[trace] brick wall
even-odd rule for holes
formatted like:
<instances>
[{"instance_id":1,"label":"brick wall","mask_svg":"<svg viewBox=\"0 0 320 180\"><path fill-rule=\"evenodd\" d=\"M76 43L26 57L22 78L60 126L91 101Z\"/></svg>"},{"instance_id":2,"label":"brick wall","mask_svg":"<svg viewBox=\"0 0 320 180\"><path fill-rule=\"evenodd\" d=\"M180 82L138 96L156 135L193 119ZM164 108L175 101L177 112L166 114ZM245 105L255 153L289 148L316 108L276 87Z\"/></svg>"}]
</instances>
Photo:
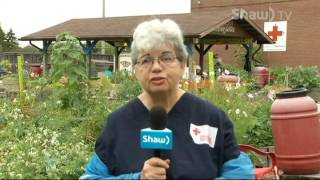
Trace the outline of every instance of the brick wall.
<instances>
[{"instance_id":1,"label":"brick wall","mask_svg":"<svg viewBox=\"0 0 320 180\"><path fill-rule=\"evenodd\" d=\"M213 11L222 8L227 8L231 10L234 8L243 8L251 12L257 12L259 13L268 12L270 7L274 12L274 21L288 21L287 34L287 52L263 52L263 58L266 63L271 66L276 65L289 65L293 66L300 65L315 65L320 66L320 54L318 48L320 48L320 4L319 0L258 0L260 1L252 0L192 0L192 11ZM234 56L234 50L239 47L236 45L229 46L229 50L226 50L224 45L216 46L212 47L214 51L220 54L225 63L237 64L242 66L242 62L239 62ZM255 21L263 30L263 22L269 20L257 20ZM268 14L268 18L271 18L271 14L266 13L262 15ZM287 12L288 17L284 16ZM205 64L207 61L206 57Z\"/></svg>"}]
</instances>

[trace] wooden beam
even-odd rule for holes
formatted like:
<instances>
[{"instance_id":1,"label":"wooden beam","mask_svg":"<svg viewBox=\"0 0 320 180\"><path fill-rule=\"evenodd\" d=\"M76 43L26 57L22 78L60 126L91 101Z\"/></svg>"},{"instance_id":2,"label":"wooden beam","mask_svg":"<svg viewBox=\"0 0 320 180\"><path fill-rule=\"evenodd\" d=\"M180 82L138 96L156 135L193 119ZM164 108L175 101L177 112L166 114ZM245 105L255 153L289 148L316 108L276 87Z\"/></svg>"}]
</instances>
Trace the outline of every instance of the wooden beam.
<instances>
[{"instance_id":1,"label":"wooden beam","mask_svg":"<svg viewBox=\"0 0 320 180\"><path fill-rule=\"evenodd\" d=\"M204 53L204 55L210 50L213 45L214 44L210 44L205 48Z\"/></svg>"},{"instance_id":2,"label":"wooden beam","mask_svg":"<svg viewBox=\"0 0 320 180\"><path fill-rule=\"evenodd\" d=\"M247 44L251 42L252 42L252 38L224 38L218 39L218 38L216 39L202 39L201 38L200 43L205 44Z\"/></svg>"}]
</instances>

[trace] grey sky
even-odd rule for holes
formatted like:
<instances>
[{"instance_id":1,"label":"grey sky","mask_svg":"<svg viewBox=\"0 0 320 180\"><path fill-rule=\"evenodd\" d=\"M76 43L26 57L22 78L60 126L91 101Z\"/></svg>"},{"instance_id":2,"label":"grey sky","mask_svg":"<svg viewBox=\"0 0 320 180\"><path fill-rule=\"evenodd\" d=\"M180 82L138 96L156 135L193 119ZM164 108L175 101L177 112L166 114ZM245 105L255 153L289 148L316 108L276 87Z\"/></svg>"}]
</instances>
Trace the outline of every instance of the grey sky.
<instances>
[{"instance_id":1,"label":"grey sky","mask_svg":"<svg viewBox=\"0 0 320 180\"><path fill-rule=\"evenodd\" d=\"M66 21L71 19L82 18L87 18L102 17L102 0L1 0L0 7L0 24L3 30L6 32L11 28L16 34L18 38ZM106 15L109 16L137 15L144 14L180 13L190 11L191 0L106 0ZM29 43L22 43L23 46Z\"/></svg>"}]
</instances>

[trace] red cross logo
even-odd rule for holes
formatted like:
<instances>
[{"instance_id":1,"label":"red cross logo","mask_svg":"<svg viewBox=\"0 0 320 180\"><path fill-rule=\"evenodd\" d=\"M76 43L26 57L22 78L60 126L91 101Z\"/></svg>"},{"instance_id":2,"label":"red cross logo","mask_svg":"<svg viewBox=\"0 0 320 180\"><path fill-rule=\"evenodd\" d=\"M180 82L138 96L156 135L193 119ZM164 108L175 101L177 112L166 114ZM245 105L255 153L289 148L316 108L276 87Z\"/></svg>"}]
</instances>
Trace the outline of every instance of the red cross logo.
<instances>
[{"instance_id":1,"label":"red cross logo","mask_svg":"<svg viewBox=\"0 0 320 180\"><path fill-rule=\"evenodd\" d=\"M196 127L193 131L196 136L200 133L199 129L197 128Z\"/></svg>"},{"instance_id":2,"label":"red cross logo","mask_svg":"<svg viewBox=\"0 0 320 180\"><path fill-rule=\"evenodd\" d=\"M278 31L278 27L279 26L275 25L274 24L273 29L272 31L268 31L268 35L271 36L272 36L272 40L275 41L277 41L278 36L282 36L283 35L283 31Z\"/></svg>"}]
</instances>

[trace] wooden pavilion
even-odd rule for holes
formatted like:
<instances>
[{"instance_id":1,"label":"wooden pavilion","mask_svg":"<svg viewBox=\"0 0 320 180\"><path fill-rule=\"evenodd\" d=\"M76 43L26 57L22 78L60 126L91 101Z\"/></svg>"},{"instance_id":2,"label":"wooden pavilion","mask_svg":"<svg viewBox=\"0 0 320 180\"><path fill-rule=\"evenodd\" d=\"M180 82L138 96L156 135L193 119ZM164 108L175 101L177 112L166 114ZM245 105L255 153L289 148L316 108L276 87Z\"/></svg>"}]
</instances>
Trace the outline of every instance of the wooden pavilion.
<instances>
[{"instance_id":1,"label":"wooden pavilion","mask_svg":"<svg viewBox=\"0 0 320 180\"><path fill-rule=\"evenodd\" d=\"M163 19L168 18L177 22L180 26L184 34L185 40L190 57L193 57L193 49L197 50L199 54L199 65L203 71L204 56L214 44L242 44L247 50L246 62L249 72L251 69L251 63L253 55L252 48L254 42L261 44L269 44L273 42L268 35L249 18L243 10L239 11L238 15L229 10L221 10L212 12L195 12L184 14L155 15L149 16L108 17L104 18L73 19L23 37L19 40L28 41L34 46L41 50L43 54L43 63L47 65L48 53L48 48L53 41L55 41L57 35L63 32L69 32L78 38L86 53L90 72L91 62L91 58L92 51L98 41L104 41L115 47L115 69L119 69L119 56L125 47L130 45L132 39L132 35L135 28L140 22L156 18ZM39 48L32 43L35 41L43 41L43 48ZM189 57L189 64L194 62Z\"/></svg>"}]
</instances>

